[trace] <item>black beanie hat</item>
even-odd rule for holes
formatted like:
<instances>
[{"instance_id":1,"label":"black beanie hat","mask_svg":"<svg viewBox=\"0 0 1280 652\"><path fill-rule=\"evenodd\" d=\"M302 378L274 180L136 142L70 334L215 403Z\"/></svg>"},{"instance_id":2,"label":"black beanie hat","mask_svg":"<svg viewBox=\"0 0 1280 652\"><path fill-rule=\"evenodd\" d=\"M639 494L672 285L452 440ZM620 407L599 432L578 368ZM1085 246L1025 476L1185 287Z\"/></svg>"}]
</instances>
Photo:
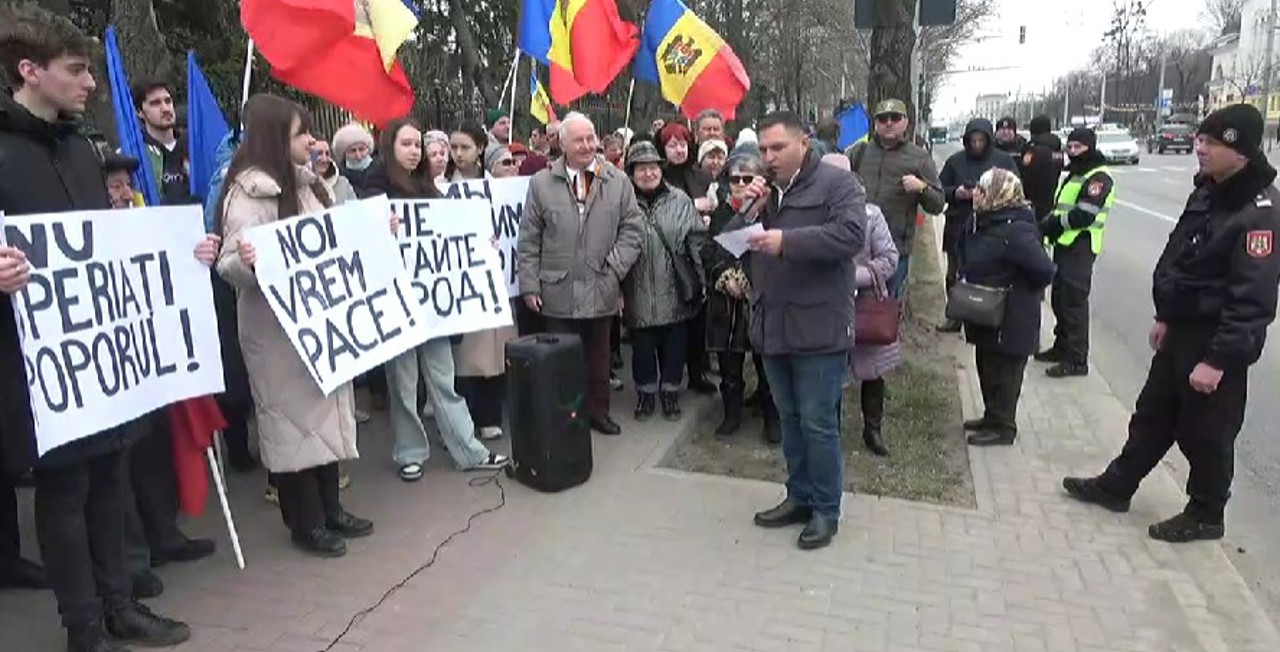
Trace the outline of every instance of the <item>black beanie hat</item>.
<instances>
[{"instance_id":1,"label":"black beanie hat","mask_svg":"<svg viewBox=\"0 0 1280 652\"><path fill-rule=\"evenodd\" d=\"M1086 127L1077 127L1071 131L1067 139L1067 143L1076 142L1086 145L1091 149L1096 149L1097 139L1096 131Z\"/></svg>"},{"instance_id":2,"label":"black beanie hat","mask_svg":"<svg viewBox=\"0 0 1280 652\"><path fill-rule=\"evenodd\" d=\"M1000 119L996 124L996 130L1007 128L1017 131L1017 121L1012 117L1007 116Z\"/></svg>"},{"instance_id":3,"label":"black beanie hat","mask_svg":"<svg viewBox=\"0 0 1280 652\"><path fill-rule=\"evenodd\" d=\"M1037 135L1047 133L1051 130L1051 123L1049 118L1044 115L1040 115L1033 118L1029 124L1029 131L1031 135Z\"/></svg>"},{"instance_id":4,"label":"black beanie hat","mask_svg":"<svg viewBox=\"0 0 1280 652\"><path fill-rule=\"evenodd\" d=\"M1261 113L1252 104L1232 104L1213 112L1202 121L1197 133L1211 137L1247 157L1256 157L1259 153L1264 131L1264 123Z\"/></svg>"}]
</instances>

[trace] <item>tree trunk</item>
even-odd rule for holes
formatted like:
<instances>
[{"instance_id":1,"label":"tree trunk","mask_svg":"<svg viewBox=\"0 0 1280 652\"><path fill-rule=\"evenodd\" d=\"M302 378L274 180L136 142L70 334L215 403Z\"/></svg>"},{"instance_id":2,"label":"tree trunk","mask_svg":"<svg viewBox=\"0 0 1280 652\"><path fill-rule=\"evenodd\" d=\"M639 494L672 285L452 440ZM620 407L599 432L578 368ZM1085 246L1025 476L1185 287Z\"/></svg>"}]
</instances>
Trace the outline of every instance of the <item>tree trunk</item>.
<instances>
[{"instance_id":1,"label":"tree trunk","mask_svg":"<svg viewBox=\"0 0 1280 652\"><path fill-rule=\"evenodd\" d=\"M874 29L871 35L869 77L867 90L868 108L885 99L899 99L907 104L909 114L913 114L913 95L911 85L911 70L912 54L915 46L914 17L914 3L909 0L875 0L881 23L891 25Z\"/></svg>"},{"instance_id":2,"label":"tree trunk","mask_svg":"<svg viewBox=\"0 0 1280 652\"><path fill-rule=\"evenodd\" d=\"M478 89L487 106L494 107L499 101L498 90L483 80L479 49L469 23L468 15L464 9L462 0L449 0L449 19L457 38L458 48L462 58L463 77L471 82L474 88Z\"/></svg>"},{"instance_id":3,"label":"tree trunk","mask_svg":"<svg viewBox=\"0 0 1280 652\"><path fill-rule=\"evenodd\" d=\"M131 84L143 78L154 78L170 83L176 91L185 88L182 71L168 50L157 23L152 0L113 0L111 21L116 27L121 52Z\"/></svg>"}]
</instances>

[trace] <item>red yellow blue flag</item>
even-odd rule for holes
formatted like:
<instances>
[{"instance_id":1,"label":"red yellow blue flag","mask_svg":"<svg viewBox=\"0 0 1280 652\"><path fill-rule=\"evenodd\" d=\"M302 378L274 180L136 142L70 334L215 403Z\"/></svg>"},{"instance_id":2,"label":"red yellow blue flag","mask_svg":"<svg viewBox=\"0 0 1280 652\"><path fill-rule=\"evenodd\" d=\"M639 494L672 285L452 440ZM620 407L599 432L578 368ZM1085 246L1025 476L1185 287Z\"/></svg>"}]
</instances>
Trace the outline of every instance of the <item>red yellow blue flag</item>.
<instances>
[{"instance_id":1,"label":"red yellow blue flag","mask_svg":"<svg viewBox=\"0 0 1280 652\"><path fill-rule=\"evenodd\" d=\"M633 69L635 78L659 85L665 99L681 107L684 114L692 118L705 109L718 109L729 121L734 118L737 108L750 88L750 80L741 62L728 44L680 0L652 0Z\"/></svg>"},{"instance_id":2,"label":"red yellow blue flag","mask_svg":"<svg viewBox=\"0 0 1280 652\"><path fill-rule=\"evenodd\" d=\"M637 25L621 19L616 0L523 0L518 33L518 44L521 50L550 68L550 95L557 104L565 105L588 93L603 93L633 57L639 45Z\"/></svg>"},{"instance_id":3,"label":"red yellow blue flag","mask_svg":"<svg viewBox=\"0 0 1280 652\"><path fill-rule=\"evenodd\" d=\"M535 70L531 74L531 102L530 111L531 115L541 123L545 125L556 119L554 107L550 98L538 78Z\"/></svg>"}]
</instances>

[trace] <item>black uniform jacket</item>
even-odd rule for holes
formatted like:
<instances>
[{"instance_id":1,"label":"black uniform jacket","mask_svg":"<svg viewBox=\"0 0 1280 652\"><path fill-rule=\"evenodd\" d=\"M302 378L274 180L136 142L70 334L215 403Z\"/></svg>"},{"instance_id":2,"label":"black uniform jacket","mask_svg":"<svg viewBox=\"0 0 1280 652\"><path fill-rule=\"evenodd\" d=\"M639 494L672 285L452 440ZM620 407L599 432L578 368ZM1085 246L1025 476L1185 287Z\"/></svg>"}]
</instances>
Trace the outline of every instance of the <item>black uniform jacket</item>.
<instances>
[{"instance_id":1,"label":"black uniform jacket","mask_svg":"<svg viewBox=\"0 0 1280 652\"><path fill-rule=\"evenodd\" d=\"M1275 252L1275 240L1280 231L1280 193L1272 184L1277 172L1260 156L1240 171L1220 184L1202 174L1169 238L1153 274L1153 296L1157 319L1173 328L1181 326L1211 329L1213 334L1208 347L1205 362L1222 371L1250 366L1261 357L1267 329L1277 314L1277 287L1280 282L1280 253Z\"/></svg>"}]
</instances>

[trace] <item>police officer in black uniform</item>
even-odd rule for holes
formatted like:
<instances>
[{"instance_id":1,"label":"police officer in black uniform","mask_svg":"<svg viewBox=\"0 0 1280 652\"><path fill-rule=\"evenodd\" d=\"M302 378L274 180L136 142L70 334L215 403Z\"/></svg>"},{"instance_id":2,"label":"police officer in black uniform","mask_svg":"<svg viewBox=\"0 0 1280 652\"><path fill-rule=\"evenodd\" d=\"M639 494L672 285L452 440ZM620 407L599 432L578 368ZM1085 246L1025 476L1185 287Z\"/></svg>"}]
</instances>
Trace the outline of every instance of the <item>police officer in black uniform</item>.
<instances>
[{"instance_id":1,"label":"police officer in black uniform","mask_svg":"<svg viewBox=\"0 0 1280 652\"><path fill-rule=\"evenodd\" d=\"M1248 368L1261 357L1267 329L1276 317L1280 256L1275 250L1275 239L1280 230L1280 192L1272 185L1277 173L1259 149L1265 127L1260 112L1249 104L1236 104L1209 115L1199 127L1196 149L1200 167L1195 187L1152 275L1156 318L1149 341L1155 351L1149 374L1131 417L1128 442L1102 475L1094 478L1065 478L1063 484L1070 497L1118 512L1127 511L1137 487L1176 442L1190 463L1187 506L1182 513L1149 527L1150 537L1172 543L1223 538L1223 518L1233 476L1234 442L1244 420Z\"/></svg>"}]
</instances>

